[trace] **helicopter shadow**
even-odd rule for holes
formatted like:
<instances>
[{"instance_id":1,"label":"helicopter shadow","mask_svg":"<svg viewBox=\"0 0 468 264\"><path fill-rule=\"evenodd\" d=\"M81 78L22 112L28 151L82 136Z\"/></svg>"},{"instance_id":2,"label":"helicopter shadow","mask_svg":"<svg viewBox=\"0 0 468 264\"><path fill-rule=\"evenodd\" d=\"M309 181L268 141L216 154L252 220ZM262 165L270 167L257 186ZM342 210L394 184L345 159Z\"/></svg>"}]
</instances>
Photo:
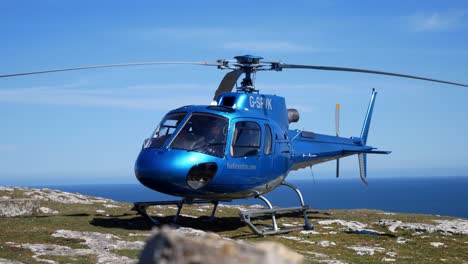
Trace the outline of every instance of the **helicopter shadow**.
<instances>
[{"instance_id":1,"label":"helicopter shadow","mask_svg":"<svg viewBox=\"0 0 468 264\"><path fill-rule=\"evenodd\" d=\"M150 231L154 227L170 226L176 228L183 227L196 229L215 233L239 230L248 226L237 216L229 216L217 217L212 220L207 216L191 217L187 217L183 215L179 216L177 223L173 223L174 215L162 216L156 219L161 223L157 224L152 223L147 217L137 214L126 213L121 215L116 215L108 217L94 217L89 223L92 225L107 228L116 228L130 230ZM300 222L304 220L302 214L291 212L285 212L276 215L276 220L281 222L284 218L284 223L293 222ZM271 216L265 215L260 215L251 218L257 225L267 227L269 226L268 221L271 220ZM330 219L331 216L321 215L318 211L308 212L309 220L317 219L315 220ZM243 232L238 237L243 237L255 235L249 231L247 232Z\"/></svg>"},{"instance_id":2,"label":"helicopter shadow","mask_svg":"<svg viewBox=\"0 0 468 264\"><path fill-rule=\"evenodd\" d=\"M170 226L175 228L182 227L186 227L211 232L220 232L236 230L245 226L242 222L239 217L229 217L215 218L214 220L210 221L208 216L202 216L198 218L179 216L177 223L173 223L174 216L164 216L156 218L161 224L154 224L147 218L141 215L137 215L132 217L119 216L107 217L95 217L90 222L91 225L107 228L115 228L131 230L150 231L153 227Z\"/></svg>"}]
</instances>

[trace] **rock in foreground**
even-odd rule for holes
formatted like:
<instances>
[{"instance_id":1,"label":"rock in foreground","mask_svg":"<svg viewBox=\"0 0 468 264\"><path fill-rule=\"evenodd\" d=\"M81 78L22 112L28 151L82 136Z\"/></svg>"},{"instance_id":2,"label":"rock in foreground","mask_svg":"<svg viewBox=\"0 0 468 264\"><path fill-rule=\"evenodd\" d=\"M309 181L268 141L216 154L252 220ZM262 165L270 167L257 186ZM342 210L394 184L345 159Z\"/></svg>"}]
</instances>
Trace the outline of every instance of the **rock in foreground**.
<instances>
[{"instance_id":1,"label":"rock in foreground","mask_svg":"<svg viewBox=\"0 0 468 264\"><path fill-rule=\"evenodd\" d=\"M286 248L286 247L278 243L270 242L263 242L257 245L241 241L237 241L229 239L225 239L213 233L202 233L196 236L188 236L183 233L168 228L157 229L144 248L139 263L143 264L152 263L176 263L180 264L201 263L209 264L228 263L263 264L297 264L303 262L303 256Z\"/></svg>"}]
</instances>

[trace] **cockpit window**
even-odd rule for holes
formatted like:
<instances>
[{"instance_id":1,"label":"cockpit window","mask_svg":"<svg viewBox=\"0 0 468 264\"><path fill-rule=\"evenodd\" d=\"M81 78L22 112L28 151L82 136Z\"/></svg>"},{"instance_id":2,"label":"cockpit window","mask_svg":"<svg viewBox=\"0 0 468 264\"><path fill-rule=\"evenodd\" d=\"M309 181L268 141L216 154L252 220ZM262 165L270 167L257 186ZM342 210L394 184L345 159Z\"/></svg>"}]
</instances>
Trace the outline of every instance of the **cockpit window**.
<instances>
[{"instance_id":1,"label":"cockpit window","mask_svg":"<svg viewBox=\"0 0 468 264\"><path fill-rule=\"evenodd\" d=\"M171 143L170 147L176 149L181 149L203 153L214 156L223 157L225 152L226 141L228 129L228 119L223 117L210 114L194 113L186 123Z\"/></svg>"},{"instance_id":2,"label":"cockpit window","mask_svg":"<svg viewBox=\"0 0 468 264\"><path fill-rule=\"evenodd\" d=\"M178 126L184 118L186 115L186 113L172 113L174 114L169 114L164 117L164 118L158 126L153 134L148 146L150 148L159 148L163 146L166 141L176 130Z\"/></svg>"},{"instance_id":3,"label":"cockpit window","mask_svg":"<svg viewBox=\"0 0 468 264\"><path fill-rule=\"evenodd\" d=\"M243 121L241 122L237 122L235 128L231 150L231 155L234 157L239 157L254 156L258 155L260 150L261 134L261 130L259 125L254 122Z\"/></svg>"}]
</instances>

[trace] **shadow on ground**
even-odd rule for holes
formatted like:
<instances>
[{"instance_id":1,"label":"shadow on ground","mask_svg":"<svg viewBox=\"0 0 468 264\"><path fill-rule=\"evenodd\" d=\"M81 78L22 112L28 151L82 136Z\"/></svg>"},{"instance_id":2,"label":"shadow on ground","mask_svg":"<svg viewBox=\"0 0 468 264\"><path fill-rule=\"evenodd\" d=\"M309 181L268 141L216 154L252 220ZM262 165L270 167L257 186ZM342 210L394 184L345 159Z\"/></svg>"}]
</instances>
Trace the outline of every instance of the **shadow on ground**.
<instances>
[{"instance_id":1,"label":"shadow on ground","mask_svg":"<svg viewBox=\"0 0 468 264\"><path fill-rule=\"evenodd\" d=\"M141 215L129 214L123 214L123 215L104 217L94 217L90 222L91 225L107 228L117 228L131 230L149 231L155 226L160 226L167 225L177 227L187 227L215 233L233 231L246 227L245 223L241 221L240 217L236 216L230 216L218 217L211 221L208 216L201 216L197 218L187 217L180 215L177 223L173 223L174 215L159 217L157 219L160 223L159 225L155 225L147 218ZM282 213L276 215L276 220L280 221L284 219L284 223L293 222L304 223L304 219L301 214L295 213ZM267 226L271 224L271 216L265 215L260 215L252 218L253 222L261 226ZM318 215L318 212L309 212L308 214L309 220L318 219L318 220L331 218L327 216ZM248 228L248 234L244 235L253 235Z\"/></svg>"},{"instance_id":2,"label":"shadow on ground","mask_svg":"<svg viewBox=\"0 0 468 264\"><path fill-rule=\"evenodd\" d=\"M210 222L208 217L191 218L189 217L180 216L177 224L173 223L173 216L159 217L160 225L155 225L145 217L141 216L134 216L132 217L95 217L90 222L91 225L108 228L118 228L132 230L151 230L155 226L159 226L166 225L188 227L205 231L218 232L236 230L245 226L238 217L227 217L217 218Z\"/></svg>"}]
</instances>

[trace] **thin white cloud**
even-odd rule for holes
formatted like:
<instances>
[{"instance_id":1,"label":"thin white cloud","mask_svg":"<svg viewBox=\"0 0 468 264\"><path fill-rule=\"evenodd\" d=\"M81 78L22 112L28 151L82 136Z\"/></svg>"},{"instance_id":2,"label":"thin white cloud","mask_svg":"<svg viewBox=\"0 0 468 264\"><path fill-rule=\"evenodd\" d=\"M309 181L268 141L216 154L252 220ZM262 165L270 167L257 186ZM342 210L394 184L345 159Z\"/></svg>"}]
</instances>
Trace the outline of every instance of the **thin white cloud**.
<instances>
[{"instance_id":1,"label":"thin white cloud","mask_svg":"<svg viewBox=\"0 0 468 264\"><path fill-rule=\"evenodd\" d=\"M194 93L205 92L210 92L210 91L214 92L214 88L217 87L215 84L204 84L182 83L174 83L172 84L151 84L137 85L129 86L127 89L130 91L146 92L149 91L155 92L156 91L181 91L188 92L193 91Z\"/></svg>"},{"instance_id":2,"label":"thin white cloud","mask_svg":"<svg viewBox=\"0 0 468 264\"><path fill-rule=\"evenodd\" d=\"M218 28L176 28L166 27L164 28L159 28L148 30L144 30L143 33L144 34L151 36L155 35L159 36L163 36L171 38L199 38L214 37L226 35L229 30Z\"/></svg>"},{"instance_id":3,"label":"thin white cloud","mask_svg":"<svg viewBox=\"0 0 468 264\"><path fill-rule=\"evenodd\" d=\"M287 108L292 108L298 110L301 115L307 113L315 113L319 111L320 109L314 106L314 105L302 103L294 102L294 101L290 104L291 103L287 103Z\"/></svg>"},{"instance_id":4,"label":"thin white cloud","mask_svg":"<svg viewBox=\"0 0 468 264\"><path fill-rule=\"evenodd\" d=\"M270 30L260 28L248 29L248 33L244 29L232 28L202 27L183 28L171 27L165 27L161 28L143 29L138 34L143 37L152 39L154 38L172 41L190 40L194 44L201 44L206 45L208 42L210 47L215 46L222 49L233 50L243 52L324 52L338 52L338 50L328 49L319 49L290 40L286 41L277 39L271 36L276 34ZM234 36L239 34L246 35L255 35L257 39L263 39L254 41L240 41L232 40Z\"/></svg>"},{"instance_id":5,"label":"thin white cloud","mask_svg":"<svg viewBox=\"0 0 468 264\"><path fill-rule=\"evenodd\" d=\"M355 90L355 85L342 85L331 83L305 83L299 84L277 83L263 83L257 82L257 89L264 90L268 90L268 93L275 94L282 94L293 91L295 92L312 93L320 93L322 94L327 93L332 94L337 93L349 95L354 94L359 94L356 88Z\"/></svg>"},{"instance_id":6,"label":"thin white cloud","mask_svg":"<svg viewBox=\"0 0 468 264\"><path fill-rule=\"evenodd\" d=\"M168 84L166 85L153 85L135 86L118 89L94 89L75 87L68 85L61 87L40 87L24 88L4 89L0 90L0 102L7 103L38 104L69 106L88 106L109 107L133 109L143 109L162 110L166 111L180 106L192 104L209 104L213 94L211 91L201 92L197 90L197 86L185 85L181 85L181 90L173 89L179 84ZM193 88L193 93L187 96L187 88ZM167 91L168 87L172 89Z\"/></svg>"},{"instance_id":7,"label":"thin white cloud","mask_svg":"<svg viewBox=\"0 0 468 264\"><path fill-rule=\"evenodd\" d=\"M14 145L4 144L0 144L0 152L12 152L17 150L17 147Z\"/></svg>"},{"instance_id":8,"label":"thin white cloud","mask_svg":"<svg viewBox=\"0 0 468 264\"><path fill-rule=\"evenodd\" d=\"M68 84L61 86L46 86L22 88L6 88L0 90L0 103L35 104L56 105L61 106L106 107L130 109L156 110L167 111L185 105L198 104L205 105L210 103L218 83L202 84L182 83L148 84L135 85L111 89L103 87L99 88L89 88L90 82L85 85L75 84ZM357 93L353 88L329 83L298 83L294 84L288 83L264 83L263 81L257 83L257 88L266 93L271 94L285 95L292 91L298 92L300 96L288 96L288 105L299 107L304 111L311 112L315 109L305 106L301 95L308 94L316 94L316 93L333 95L337 93L342 94L352 94Z\"/></svg>"},{"instance_id":9,"label":"thin white cloud","mask_svg":"<svg viewBox=\"0 0 468 264\"><path fill-rule=\"evenodd\" d=\"M224 43L222 48L232 50L242 51L261 52L293 52L291 53L298 52L323 52L323 50L315 49L311 47L304 45L292 42L286 41L278 41L273 40L269 41L237 41Z\"/></svg>"},{"instance_id":10,"label":"thin white cloud","mask_svg":"<svg viewBox=\"0 0 468 264\"><path fill-rule=\"evenodd\" d=\"M464 26L467 23L463 20L466 16L466 11L453 11L443 13L439 12L429 13L418 13L411 16L407 18L410 25L411 30L419 32L433 32L450 31Z\"/></svg>"}]
</instances>

